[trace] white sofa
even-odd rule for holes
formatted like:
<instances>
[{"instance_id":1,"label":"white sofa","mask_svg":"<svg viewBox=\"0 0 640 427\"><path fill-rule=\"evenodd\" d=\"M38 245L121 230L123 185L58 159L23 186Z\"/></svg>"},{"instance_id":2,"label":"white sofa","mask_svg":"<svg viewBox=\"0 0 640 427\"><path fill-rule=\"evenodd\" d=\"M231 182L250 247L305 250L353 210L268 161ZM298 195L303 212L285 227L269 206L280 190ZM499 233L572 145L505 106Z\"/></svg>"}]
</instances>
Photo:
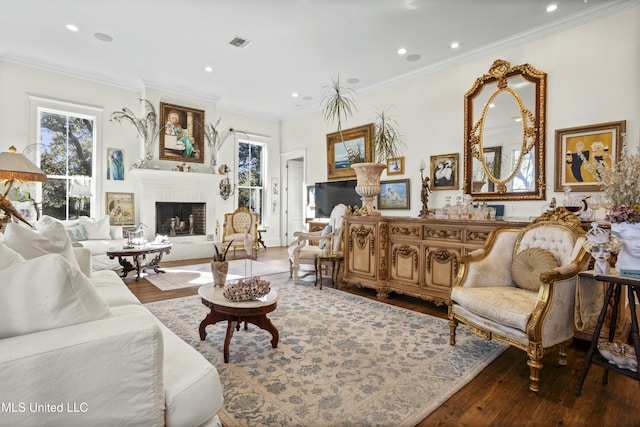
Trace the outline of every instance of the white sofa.
<instances>
[{"instance_id":1,"label":"white sofa","mask_svg":"<svg viewBox=\"0 0 640 427\"><path fill-rule=\"evenodd\" d=\"M72 248L70 238L63 242L50 238L55 233L67 234L53 220L35 232L17 224L8 225L3 237L0 233L0 273L3 296L0 300L0 385L0 425L130 426L221 426L217 414L223 403L222 391L217 370L199 353L159 322L128 289L114 271L108 270L90 272L91 253L87 248Z\"/></svg>"}]
</instances>

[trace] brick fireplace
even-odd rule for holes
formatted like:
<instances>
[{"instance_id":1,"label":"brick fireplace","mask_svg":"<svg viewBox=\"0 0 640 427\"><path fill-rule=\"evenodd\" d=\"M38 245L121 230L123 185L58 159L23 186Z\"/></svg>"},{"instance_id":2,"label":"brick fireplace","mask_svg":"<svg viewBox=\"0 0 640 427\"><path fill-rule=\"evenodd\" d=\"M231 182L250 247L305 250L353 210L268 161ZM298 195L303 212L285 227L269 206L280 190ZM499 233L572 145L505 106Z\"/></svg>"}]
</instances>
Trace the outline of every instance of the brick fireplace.
<instances>
[{"instance_id":1,"label":"brick fireplace","mask_svg":"<svg viewBox=\"0 0 640 427\"><path fill-rule=\"evenodd\" d=\"M177 202L156 202L156 206L155 210L156 216L156 234L172 236L183 236L206 235L206 203Z\"/></svg>"}]
</instances>

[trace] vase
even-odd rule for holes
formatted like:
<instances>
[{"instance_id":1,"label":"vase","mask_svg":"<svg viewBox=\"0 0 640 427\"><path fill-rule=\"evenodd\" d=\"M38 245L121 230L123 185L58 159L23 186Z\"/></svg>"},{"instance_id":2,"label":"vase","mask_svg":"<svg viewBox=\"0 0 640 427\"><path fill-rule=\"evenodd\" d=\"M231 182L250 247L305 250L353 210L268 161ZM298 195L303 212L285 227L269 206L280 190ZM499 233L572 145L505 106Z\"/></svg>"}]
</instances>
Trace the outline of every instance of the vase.
<instances>
[{"instance_id":1,"label":"vase","mask_svg":"<svg viewBox=\"0 0 640 427\"><path fill-rule=\"evenodd\" d=\"M355 190L357 194L361 196L363 210L369 215L380 215L373 205L373 200L381 193L380 184L380 176L386 165L379 163L364 162L366 163L356 163L351 165L351 168L355 170L357 179Z\"/></svg>"},{"instance_id":2,"label":"vase","mask_svg":"<svg viewBox=\"0 0 640 427\"><path fill-rule=\"evenodd\" d=\"M640 223L619 222L621 223L611 223L611 232L615 235L622 241L623 245L618 255L615 266L620 275L631 277L640 278Z\"/></svg>"},{"instance_id":3,"label":"vase","mask_svg":"<svg viewBox=\"0 0 640 427\"><path fill-rule=\"evenodd\" d=\"M224 287L229 266L227 261L211 261L211 269L214 281L214 286L219 287Z\"/></svg>"}]
</instances>

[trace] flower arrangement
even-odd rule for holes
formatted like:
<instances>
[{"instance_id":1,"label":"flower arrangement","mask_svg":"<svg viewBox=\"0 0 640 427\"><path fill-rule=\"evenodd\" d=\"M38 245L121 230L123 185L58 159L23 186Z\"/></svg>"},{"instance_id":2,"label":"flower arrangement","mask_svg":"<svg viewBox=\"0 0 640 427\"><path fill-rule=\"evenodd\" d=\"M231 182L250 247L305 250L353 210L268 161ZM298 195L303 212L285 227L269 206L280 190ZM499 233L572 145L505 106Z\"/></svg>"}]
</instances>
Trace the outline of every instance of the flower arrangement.
<instances>
[{"instance_id":1,"label":"flower arrangement","mask_svg":"<svg viewBox=\"0 0 640 427\"><path fill-rule=\"evenodd\" d=\"M599 161L594 165L585 160L585 164L588 170L597 177L597 180L600 185L605 196L611 203L612 208L605 218L605 220L611 223L619 223L623 222L634 223L640 222L640 184L640 153L631 155L625 154L623 147L621 159L617 162L613 159L609 157L610 163L603 161ZM623 138L627 135L622 134Z\"/></svg>"}]
</instances>

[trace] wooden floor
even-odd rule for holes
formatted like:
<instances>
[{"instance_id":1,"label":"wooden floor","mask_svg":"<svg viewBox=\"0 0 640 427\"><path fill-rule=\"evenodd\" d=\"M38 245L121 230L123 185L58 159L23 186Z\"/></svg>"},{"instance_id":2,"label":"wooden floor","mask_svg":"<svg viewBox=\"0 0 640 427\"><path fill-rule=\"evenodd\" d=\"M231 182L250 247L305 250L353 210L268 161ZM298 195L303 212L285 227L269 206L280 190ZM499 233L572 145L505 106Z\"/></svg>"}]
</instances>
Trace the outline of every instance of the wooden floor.
<instances>
[{"instance_id":1,"label":"wooden floor","mask_svg":"<svg viewBox=\"0 0 640 427\"><path fill-rule=\"evenodd\" d=\"M543 361L545 366L541 373L541 391L536 395L528 390L528 370L526 353L511 347L491 364L473 380L420 423L420 427L445 426L640 426L640 383L611 371L607 385L602 384L603 368L596 366L591 367L580 396L576 396L574 390L581 371L589 342L577 340L569 349L566 367L557 366L557 353L546 354ZM129 287L143 303L198 294L197 287L168 291L160 291L143 278L137 282L131 277L125 280ZM434 305L415 298L392 294L387 303L446 319L446 307ZM258 260L288 268L286 248L260 249ZM372 290L346 287L344 291L375 299L375 294ZM163 266L174 266L210 261L204 260L165 262ZM288 278L287 273L269 276L273 280ZM322 286L330 286L329 279L325 279Z\"/></svg>"}]
</instances>

